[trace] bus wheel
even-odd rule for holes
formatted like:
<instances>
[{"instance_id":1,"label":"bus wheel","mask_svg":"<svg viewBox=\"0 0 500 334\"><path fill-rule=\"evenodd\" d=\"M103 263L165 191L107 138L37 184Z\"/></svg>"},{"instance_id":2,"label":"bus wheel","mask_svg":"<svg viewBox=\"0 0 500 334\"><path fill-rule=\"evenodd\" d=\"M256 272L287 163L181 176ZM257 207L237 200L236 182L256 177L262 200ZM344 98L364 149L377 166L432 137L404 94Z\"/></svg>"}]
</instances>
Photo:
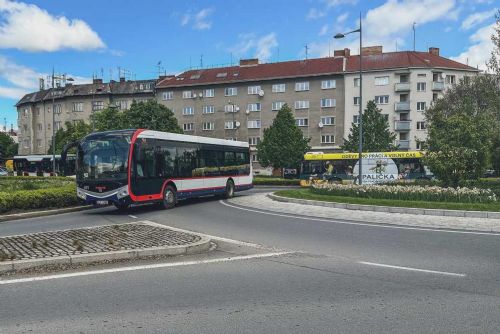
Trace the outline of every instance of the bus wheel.
<instances>
[{"instance_id":1,"label":"bus wheel","mask_svg":"<svg viewBox=\"0 0 500 334\"><path fill-rule=\"evenodd\" d=\"M121 211L126 210L131 206L128 204L124 204L114 203L115 207L119 210Z\"/></svg>"},{"instance_id":2,"label":"bus wheel","mask_svg":"<svg viewBox=\"0 0 500 334\"><path fill-rule=\"evenodd\" d=\"M224 198L228 199L233 197L234 196L234 192L235 188L234 183L232 180L228 180L226 184L225 192L224 194Z\"/></svg>"},{"instance_id":3,"label":"bus wheel","mask_svg":"<svg viewBox=\"0 0 500 334\"><path fill-rule=\"evenodd\" d=\"M177 201L177 197L175 188L170 185L167 185L165 189L165 190L162 203L162 208L167 209L171 209L176 205Z\"/></svg>"}]
</instances>

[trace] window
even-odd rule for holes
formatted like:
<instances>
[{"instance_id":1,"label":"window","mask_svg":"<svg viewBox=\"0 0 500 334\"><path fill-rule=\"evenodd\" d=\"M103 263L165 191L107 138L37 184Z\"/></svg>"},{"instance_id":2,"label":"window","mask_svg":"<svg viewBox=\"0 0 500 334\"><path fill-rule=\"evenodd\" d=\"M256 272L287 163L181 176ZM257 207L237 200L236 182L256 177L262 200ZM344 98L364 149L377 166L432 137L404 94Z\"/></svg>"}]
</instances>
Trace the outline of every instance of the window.
<instances>
[{"instance_id":1,"label":"window","mask_svg":"<svg viewBox=\"0 0 500 334\"><path fill-rule=\"evenodd\" d=\"M226 121L224 127L226 129L236 129L236 122L230 121Z\"/></svg>"},{"instance_id":2,"label":"window","mask_svg":"<svg viewBox=\"0 0 500 334\"><path fill-rule=\"evenodd\" d=\"M324 108L331 107L335 107L336 105L336 100L334 99L328 98L325 98L321 99L321 107Z\"/></svg>"},{"instance_id":3,"label":"window","mask_svg":"<svg viewBox=\"0 0 500 334\"><path fill-rule=\"evenodd\" d=\"M433 93L432 101L435 102L438 100L438 94L437 93Z\"/></svg>"},{"instance_id":4,"label":"window","mask_svg":"<svg viewBox=\"0 0 500 334\"><path fill-rule=\"evenodd\" d=\"M51 130L51 123L47 123L47 130Z\"/></svg>"},{"instance_id":5,"label":"window","mask_svg":"<svg viewBox=\"0 0 500 334\"><path fill-rule=\"evenodd\" d=\"M353 118L353 123L355 124L359 124L359 115L354 115Z\"/></svg>"},{"instance_id":6,"label":"window","mask_svg":"<svg viewBox=\"0 0 500 334\"><path fill-rule=\"evenodd\" d=\"M42 140L41 139L37 139L36 142L37 147L42 147Z\"/></svg>"},{"instance_id":7,"label":"window","mask_svg":"<svg viewBox=\"0 0 500 334\"><path fill-rule=\"evenodd\" d=\"M275 93L281 93L285 92L286 88L286 85L284 84L273 84L272 87L272 92Z\"/></svg>"},{"instance_id":8,"label":"window","mask_svg":"<svg viewBox=\"0 0 500 334\"><path fill-rule=\"evenodd\" d=\"M295 109L304 109L309 108L309 101L295 101Z\"/></svg>"},{"instance_id":9,"label":"window","mask_svg":"<svg viewBox=\"0 0 500 334\"><path fill-rule=\"evenodd\" d=\"M376 86L381 86L390 84L389 83L389 76L383 76L381 77L375 77L375 81L374 82Z\"/></svg>"},{"instance_id":10,"label":"window","mask_svg":"<svg viewBox=\"0 0 500 334\"><path fill-rule=\"evenodd\" d=\"M418 122L417 123L417 130L424 130L426 129L426 125L424 121L420 121Z\"/></svg>"},{"instance_id":11,"label":"window","mask_svg":"<svg viewBox=\"0 0 500 334\"><path fill-rule=\"evenodd\" d=\"M354 97L353 100L354 105L359 105L360 103L360 97Z\"/></svg>"},{"instance_id":12,"label":"window","mask_svg":"<svg viewBox=\"0 0 500 334\"><path fill-rule=\"evenodd\" d=\"M61 121L56 121L54 124L54 130L56 130L56 131L60 129L61 129Z\"/></svg>"},{"instance_id":13,"label":"window","mask_svg":"<svg viewBox=\"0 0 500 334\"><path fill-rule=\"evenodd\" d=\"M416 143L416 148L417 150L421 150L423 145L423 142L417 140Z\"/></svg>"},{"instance_id":14,"label":"window","mask_svg":"<svg viewBox=\"0 0 500 334\"><path fill-rule=\"evenodd\" d=\"M61 104L58 104L54 105L54 110L55 114L61 114L62 109L62 105Z\"/></svg>"},{"instance_id":15,"label":"window","mask_svg":"<svg viewBox=\"0 0 500 334\"><path fill-rule=\"evenodd\" d=\"M258 162L258 157L255 153L254 155L251 155L251 158L252 162Z\"/></svg>"},{"instance_id":16,"label":"window","mask_svg":"<svg viewBox=\"0 0 500 334\"><path fill-rule=\"evenodd\" d=\"M83 110L83 103L81 102L74 102L73 105L73 111L76 112L82 112Z\"/></svg>"},{"instance_id":17,"label":"window","mask_svg":"<svg viewBox=\"0 0 500 334\"><path fill-rule=\"evenodd\" d=\"M261 126L261 121L259 120L249 120L247 123L247 128L252 129L259 129Z\"/></svg>"},{"instance_id":18,"label":"window","mask_svg":"<svg viewBox=\"0 0 500 334\"><path fill-rule=\"evenodd\" d=\"M375 96L375 103L378 104L388 104L389 102L389 97L388 95L385 95L381 96Z\"/></svg>"},{"instance_id":19,"label":"window","mask_svg":"<svg viewBox=\"0 0 500 334\"><path fill-rule=\"evenodd\" d=\"M217 73L216 77L218 78L222 78L227 77L227 72L220 72L218 73Z\"/></svg>"},{"instance_id":20,"label":"window","mask_svg":"<svg viewBox=\"0 0 500 334\"><path fill-rule=\"evenodd\" d=\"M417 111L425 111L426 107L426 102L417 102Z\"/></svg>"},{"instance_id":21,"label":"window","mask_svg":"<svg viewBox=\"0 0 500 334\"><path fill-rule=\"evenodd\" d=\"M194 74L190 76L190 79L193 80L199 79L201 76L201 74L197 73L199 74Z\"/></svg>"},{"instance_id":22,"label":"window","mask_svg":"<svg viewBox=\"0 0 500 334\"><path fill-rule=\"evenodd\" d=\"M448 84L455 84L455 75L446 75L445 79L445 83Z\"/></svg>"},{"instance_id":23,"label":"window","mask_svg":"<svg viewBox=\"0 0 500 334\"><path fill-rule=\"evenodd\" d=\"M354 78L353 81L354 87L359 87L360 85L360 78Z\"/></svg>"},{"instance_id":24,"label":"window","mask_svg":"<svg viewBox=\"0 0 500 334\"><path fill-rule=\"evenodd\" d=\"M261 111L261 103L251 103L247 105L247 110L250 111Z\"/></svg>"},{"instance_id":25,"label":"window","mask_svg":"<svg viewBox=\"0 0 500 334\"><path fill-rule=\"evenodd\" d=\"M214 89L206 89L205 92L205 97L210 98L215 96L214 91Z\"/></svg>"},{"instance_id":26,"label":"window","mask_svg":"<svg viewBox=\"0 0 500 334\"><path fill-rule=\"evenodd\" d=\"M163 92L162 96L163 98L163 100L172 100L173 98L173 91L166 91L168 92Z\"/></svg>"},{"instance_id":27,"label":"window","mask_svg":"<svg viewBox=\"0 0 500 334\"><path fill-rule=\"evenodd\" d=\"M215 129L215 123L213 122L203 122L203 130L206 131L210 131Z\"/></svg>"},{"instance_id":28,"label":"window","mask_svg":"<svg viewBox=\"0 0 500 334\"><path fill-rule=\"evenodd\" d=\"M36 116L40 116L40 107L37 107L35 110L35 114Z\"/></svg>"},{"instance_id":29,"label":"window","mask_svg":"<svg viewBox=\"0 0 500 334\"><path fill-rule=\"evenodd\" d=\"M335 143L335 136L333 135L321 135L321 143L325 144L326 143Z\"/></svg>"},{"instance_id":30,"label":"window","mask_svg":"<svg viewBox=\"0 0 500 334\"><path fill-rule=\"evenodd\" d=\"M248 94L251 95L255 95L259 94L259 93L261 90L261 86L249 86L248 89Z\"/></svg>"},{"instance_id":31,"label":"window","mask_svg":"<svg viewBox=\"0 0 500 334\"><path fill-rule=\"evenodd\" d=\"M419 77L426 77L426 74L424 73L420 73L416 75Z\"/></svg>"},{"instance_id":32,"label":"window","mask_svg":"<svg viewBox=\"0 0 500 334\"><path fill-rule=\"evenodd\" d=\"M127 101L126 100L122 100L120 101L116 101L115 104L118 109L123 110L127 109L128 105Z\"/></svg>"},{"instance_id":33,"label":"window","mask_svg":"<svg viewBox=\"0 0 500 334\"><path fill-rule=\"evenodd\" d=\"M238 111L238 107L232 104L227 104L226 106L225 104L224 111L227 112L236 112Z\"/></svg>"},{"instance_id":34,"label":"window","mask_svg":"<svg viewBox=\"0 0 500 334\"><path fill-rule=\"evenodd\" d=\"M213 114L215 111L215 107L212 105L205 105L207 106L203 106L202 113L205 114Z\"/></svg>"},{"instance_id":35,"label":"window","mask_svg":"<svg viewBox=\"0 0 500 334\"><path fill-rule=\"evenodd\" d=\"M228 140L235 141L239 140L235 137L226 137L225 139Z\"/></svg>"},{"instance_id":36,"label":"window","mask_svg":"<svg viewBox=\"0 0 500 334\"><path fill-rule=\"evenodd\" d=\"M309 89L309 82L297 82L295 85L295 91L308 91Z\"/></svg>"},{"instance_id":37,"label":"window","mask_svg":"<svg viewBox=\"0 0 500 334\"><path fill-rule=\"evenodd\" d=\"M261 141L260 137L249 137L248 140L248 142L250 146L254 146L258 145Z\"/></svg>"},{"instance_id":38,"label":"window","mask_svg":"<svg viewBox=\"0 0 500 334\"><path fill-rule=\"evenodd\" d=\"M281 109L285 103L286 102L278 101L274 101L276 102L272 102L272 110L275 111L276 111Z\"/></svg>"},{"instance_id":39,"label":"window","mask_svg":"<svg viewBox=\"0 0 500 334\"><path fill-rule=\"evenodd\" d=\"M94 111L99 110L103 110L104 108L104 101L94 101L93 103L92 110Z\"/></svg>"},{"instance_id":40,"label":"window","mask_svg":"<svg viewBox=\"0 0 500 334\"><path fill-rule=\"evenodd\" d=\"M37 125L37 129L38 131L42 131L43 129L43 124L39 123Z\"/></svg>"},{"instance_id":41,"label":"window","mask_svg":"<svg viewBox=\"0 0 500 334\"><path fill-rule=\"evenodd\" d=\"M193 92L191 91L183 91L182 96L183 99L188 99L193 97Z\"/></svg>"},{"instance_id":42,"label":"window","mask_svg":"<svg viewBox=\"0 0 500 334\"><path fill-rule=\"evenodd\" d=\"M325 126L335 125L335 117L333 116L323 116L319 119L321 119L321 123Z\"/></svg>"},{"instance_id":43,"label":"window","mask_svg":"<svg viewBox=\"0 0 500 334\"><path fill-rule=\"evenodd\" d=\"M308 118L296 118L296 125L300 127L307 127L308 125Z\"/></svg>"},{"instance_id":44,"label":"window","mask_svg":"<svg viewBox=\"0 0 500 334\"><path fill-rule=\"evenodd\" d=\"M193 107L187 106L189 107L184 107L183 110L182 114L185 115L194 115L194 111Z\"/></svg>"},{"instance_id":45,"label":"window","mask_svg":"<svg viewBox=\"0 0 500 334\"><path fill-rule=\"evenodd\" d=\"M331 79L329 80L323 80L321 83L321 88L324 89L332 89L336 88L336 80Z\"/></svg>"},{"instance_id":46,"label":"window","mask_svg":"<svg viewBox=\"0 0 500 334\"><path fill-rule=\"evenodd\" d=\"M418 82L417 85L417 91L423 92L421 91L426 91L426 83L424 82Z\"/></svg>"},{"instance_id":47,"label":"window","mask_svg":"<svg viewBox=\"0 0 500 334\"><path fill-rule=\"evenodd\" d=\"M225 88L225 96L236 96L237 94L237 88L235 87L227 87L229 88Z\"/></svg>"},{"instance_id":48,"label":"window","mask_svg":"<svg viewBox=\"0 0 500 334\"><path fill-rule=\"evenodd\" d=\"M184 123L183 125L183 129L185 132L188 131L193 131L194 129L194 123Z\"/></svg>"}]
</instances>

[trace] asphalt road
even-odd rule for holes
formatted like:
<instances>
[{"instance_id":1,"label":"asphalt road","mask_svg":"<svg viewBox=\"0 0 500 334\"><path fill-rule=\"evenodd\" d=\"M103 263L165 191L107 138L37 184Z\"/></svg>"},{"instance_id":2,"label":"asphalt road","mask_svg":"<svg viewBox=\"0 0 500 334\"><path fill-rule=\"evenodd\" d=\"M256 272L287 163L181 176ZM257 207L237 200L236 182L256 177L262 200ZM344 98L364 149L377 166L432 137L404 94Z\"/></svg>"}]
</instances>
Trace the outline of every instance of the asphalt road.
<instances>
[{"instance_id":1,"label":"asphalt road","mask_svg":"<svg viewBox=\"0 0 500 334\"><path fill-rule=\"evenodd\" d=\"M124 213L108 208L0 224L0 236L78 227L146 220L217 236L250 242L296 253L228 262L202 263L184 266L119 272L0 285L0 333L34 332L39 333L96 333L109 332L138 333L476 333L500 333L500 235L454 233L340 224L335 221L320 221L244 210L224 205L214 198L185 202L173 210L165 211L140 206Z\"/></svg>"}]
</instances>

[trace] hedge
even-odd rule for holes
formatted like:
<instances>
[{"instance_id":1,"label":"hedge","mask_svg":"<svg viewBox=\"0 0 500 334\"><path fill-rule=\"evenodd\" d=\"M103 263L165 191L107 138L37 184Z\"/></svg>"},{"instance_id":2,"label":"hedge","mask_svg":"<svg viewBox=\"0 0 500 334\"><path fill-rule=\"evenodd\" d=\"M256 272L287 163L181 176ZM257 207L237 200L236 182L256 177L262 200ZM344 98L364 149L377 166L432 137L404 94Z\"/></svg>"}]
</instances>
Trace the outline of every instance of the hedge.
<instances>
[{"instance_id":1,"label":"hedge","mask_svg":"<svg viewBox=\"0 0 500 334\"><path fill-rule=\"evenodd\" d=\"M42 209L65 207L78 204L76 193L76 188L75 184L71 184L62 187L33 190L23 190L11 192L0 192L0 213L3 213L14 210L18 211L44 208Z\"/></svg>"},{"instance_id":2,"label":"hedge","mask_svg":"<svg viewBox=\"0 0 500 334\"><path fill-rule=\"evenodd\" d=\"M289 185L300 185L300 180L298 179L292 179L272 178L268 177L264 178L259 177L255 177L253 180L253 184L256 185L282 185L280 186Z\"/></svg>"},{"instance_id":3,"label":"hedge","mask_svg":"<svg viewBox=\"0 0 500 334\"><path fill-rule=\"evenodd\" d=\"M0 177L0 192L9 192L25 190L34 190L52 188L57 188L66 186L74 184L75 180L70 178L60 177Z\"/></svg>"}]
</instances>

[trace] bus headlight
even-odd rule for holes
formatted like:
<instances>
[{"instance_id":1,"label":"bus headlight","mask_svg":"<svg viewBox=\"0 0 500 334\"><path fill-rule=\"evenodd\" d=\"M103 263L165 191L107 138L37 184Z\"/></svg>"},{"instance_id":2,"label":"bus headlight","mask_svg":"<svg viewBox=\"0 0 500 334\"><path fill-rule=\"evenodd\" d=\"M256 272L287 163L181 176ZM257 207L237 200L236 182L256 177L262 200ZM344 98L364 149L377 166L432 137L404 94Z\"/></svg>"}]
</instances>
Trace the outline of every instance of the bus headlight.
<instances>
[{"instance_id":1,"label":"bus headlight","mask_svg":"<svg viewBox=\"0 0 500 334\"><path fill-rule=\"evenodd\" d=\"M128 190L128 186L122 188L118 191L117 196L120 199L129 195Z\"/></svg>"},{"instance_id":2,"label":"bus headlight","mask_svg":"<svg viewBox=\"0 0 500 334\"><path fill-rule=\"evenodd\" d=\"M79 189L77 189L77 197L81 199L86 200L86 196L87 197L85 193Z\"/></svg>"}]
</instances>

